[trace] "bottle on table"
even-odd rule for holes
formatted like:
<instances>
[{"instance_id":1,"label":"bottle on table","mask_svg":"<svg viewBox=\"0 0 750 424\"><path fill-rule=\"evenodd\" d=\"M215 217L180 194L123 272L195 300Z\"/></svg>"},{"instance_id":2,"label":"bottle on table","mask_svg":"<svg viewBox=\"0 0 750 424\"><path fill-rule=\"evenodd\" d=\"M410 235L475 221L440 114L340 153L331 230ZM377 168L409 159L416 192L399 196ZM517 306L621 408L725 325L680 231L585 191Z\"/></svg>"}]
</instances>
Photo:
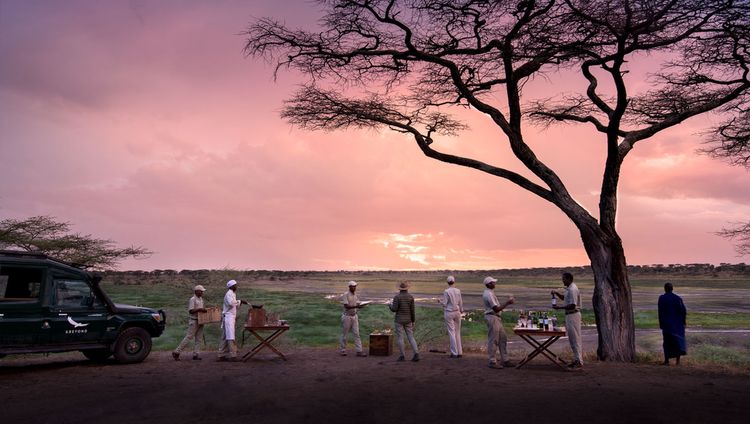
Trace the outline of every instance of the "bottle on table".
<instances>
[{"instance_id":1,"label":"bottle on table","mask_svg":"<svg viewBox=\"0 0 750 424\"><path fill-rule=\"evenodd\" d=\"M547 331L549 330L549 320L548 313L546 312L544 313L543 324L544 330Z\"/></svg>"}]
</instances>

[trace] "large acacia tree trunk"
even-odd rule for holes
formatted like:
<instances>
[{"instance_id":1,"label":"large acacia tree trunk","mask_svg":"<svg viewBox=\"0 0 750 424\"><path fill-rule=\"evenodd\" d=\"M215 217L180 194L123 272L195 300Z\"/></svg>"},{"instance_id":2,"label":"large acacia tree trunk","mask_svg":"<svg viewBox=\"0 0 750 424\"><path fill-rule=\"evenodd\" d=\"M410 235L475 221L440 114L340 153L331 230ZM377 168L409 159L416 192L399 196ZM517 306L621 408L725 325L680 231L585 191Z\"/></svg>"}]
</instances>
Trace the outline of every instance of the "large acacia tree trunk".
<instances>
[{"instance_id":1,"label":"large acacia tree trunk","mask_svg":"<svg viewBox=\"0 0 750 424\"><path fill-rule=\"evenodd\" d=\"M631 287L628 279L626 261L621 240L614 230L604 232L599 226L594 227L579 227L585 248L591 262L595 283L594 293L592 300L598 332L598 344L597 355L600 360L619 361L631 362L635 360L635 334Z\"/></svg>"}]
</instances>

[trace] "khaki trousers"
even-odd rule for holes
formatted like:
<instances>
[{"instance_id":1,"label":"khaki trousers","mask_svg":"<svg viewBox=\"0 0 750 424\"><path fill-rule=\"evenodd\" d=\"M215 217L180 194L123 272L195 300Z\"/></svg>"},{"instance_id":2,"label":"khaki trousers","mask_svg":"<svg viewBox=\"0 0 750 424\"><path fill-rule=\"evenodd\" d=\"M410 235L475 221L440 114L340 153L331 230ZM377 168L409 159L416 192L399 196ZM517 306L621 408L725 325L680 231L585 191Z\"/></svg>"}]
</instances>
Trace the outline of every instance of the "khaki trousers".
<instances>
[{"instance_id":1,"label":"khaki trousers","mask_svg":"<svg viewBox=\"0 0 750 424\"><path fill-rule=\"evenodd\" d=\"M499 316L492 314L485 314L485 316L488 328L488 344L487 346L489 362L493 364L496 363L496 354L499 349L501 362L505 363L508 359L507 346L507 336L502 324L502 320Z\"/></svg>"},{"instance_id":2,"label":"khaki trousers","mask_svg":"<svg viewBox=\"0 0 750 424\"><path fill-rule=\"evenodd\" d=\"M453 355L462 355L461 326L461 315L460 311L454 311L450 312L446 311L444 315L445 322L449 338L450 352Z\"/></svg>"},{"instance_id":3,"label":"khaki trousers","mask_svg":"<svg viewBox=\"0 0 750 424\"><path fill-rule=\"evenodd\" d=\"M194 355L198 355L200 352L200 348L204 327L204 325L199 325L197 319L189 319L187 332L185 336L181 342L175 350L175 352L180 353L186 348L191 341L194 341L193 352Z\"/></svg>"},{"instance_id":4,"label":"khaki trousers","mask_svg":"<svg viewBox=\"0 0 750 424\"><path fill-rule=\"evenodd\" d=\"M566 314L565 319L565 326L571 349L575 360L582 364L583 364L582 357L581 328L581 312L571 314Z\"/></svg>"},{"instance_id":5,"label":"khaki trousers","mask_svg":"<svg viewBox=\"0 0 750 424\"><path fill-rule=\"evenodd\" d=\"M340 340L340 349L343 354L346 351L347 337L350 331L353 333L355 349L358 353L362 352L362 344L359 331L358 316L356 315L347 315L343 314L342 317L342 332Z\"/></svg>"}]
</instances>

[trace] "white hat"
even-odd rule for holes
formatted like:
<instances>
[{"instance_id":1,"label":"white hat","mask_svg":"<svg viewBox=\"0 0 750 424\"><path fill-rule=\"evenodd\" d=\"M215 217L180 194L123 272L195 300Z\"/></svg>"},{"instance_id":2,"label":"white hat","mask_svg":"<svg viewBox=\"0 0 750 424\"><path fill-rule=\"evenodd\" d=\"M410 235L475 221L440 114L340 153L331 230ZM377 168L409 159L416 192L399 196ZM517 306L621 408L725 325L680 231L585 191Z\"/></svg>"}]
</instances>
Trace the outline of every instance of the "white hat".
<instances>
[{"instance_id":1,"label":"white hat","mask_svg":"<svg viewBox=\"0 0 750 424\"><path fill-rule=\"evenodd\" d=\"M349 287L356 286L357 286L357 282L352 280L353 281L349 281L348 284Z\"/></svg>"},{"instance_id":2,"label":"white hat","mask_svg":"<svg viewBox=\"0 0 750 424\"><path fill-rule=\"evenodd\" d=\"M201 285L197 285L194 287L194 291L206 291L205 287Z\"/></svg>"},{"instance_id":3,"label":"white hat","mask_svg":"<svg viewBox=\"0 0 750 424\"><path fill-rule=\"evenodd\" d=\"M496 283L497 281L498 280L492 277L489 276L484 279L483 283L486 285L490 283Z\"/></svg>"},{"instance_id":4,"label":"white hat","mask_svg":"<svg viewBox=\"0 0 750 424\"><path fill-rule=\"evenodd\" d=\"M450 283L454 283L455 281L455 280L454 276L451 275L447 277L447 282Z\"/></svg>"},{"instance_id":5,"label":"white hat","mask_svg":"<svg viewBox=\"0 0 750 424\"><path fill-rule=\"evenodd\" d=\"M231 288L233 286L237 284L238 283L234 280L229 280L226 284L227 288Z\"/></svg>"}]
</instances>

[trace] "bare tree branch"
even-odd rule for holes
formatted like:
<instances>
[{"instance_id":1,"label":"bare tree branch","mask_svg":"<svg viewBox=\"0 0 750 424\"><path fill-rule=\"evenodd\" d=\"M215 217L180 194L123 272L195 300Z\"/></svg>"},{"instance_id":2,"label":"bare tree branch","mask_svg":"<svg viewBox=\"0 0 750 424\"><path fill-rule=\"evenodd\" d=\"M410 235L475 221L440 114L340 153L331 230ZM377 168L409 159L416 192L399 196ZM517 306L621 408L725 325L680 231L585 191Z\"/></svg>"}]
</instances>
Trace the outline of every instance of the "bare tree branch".
<instances>
[{"instance_id":1,"label":"bare tree branch","mask_svg":"<svg viewBox=\"0 0 750 424\"><path fill-rule=\"evenodd\" d=\"M734 223L732 227L724 228L715 234L735 242L735 249L739 256L750 255L750 222L746 222L744 223Z\"/></svg>"}]
</instances>

